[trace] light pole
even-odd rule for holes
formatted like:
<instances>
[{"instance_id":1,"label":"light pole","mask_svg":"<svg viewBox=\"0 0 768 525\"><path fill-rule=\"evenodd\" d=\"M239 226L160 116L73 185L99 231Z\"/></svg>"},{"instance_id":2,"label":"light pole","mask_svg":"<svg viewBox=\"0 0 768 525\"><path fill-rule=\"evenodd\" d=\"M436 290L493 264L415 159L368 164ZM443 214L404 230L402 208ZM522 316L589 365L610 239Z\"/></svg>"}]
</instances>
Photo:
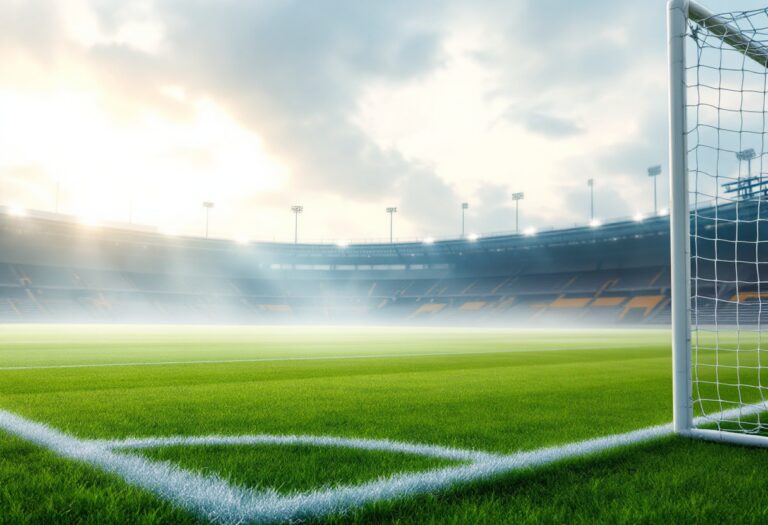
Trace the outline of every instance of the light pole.
<instances>
[{"instance_id":1,"label":"light pole","mask_svg":"<svg viewBox=\"0 0 768 525\"><path fill-rule=\"evenodd\" d=\"M588 186L590 189L590 222L594 222L594 180L595 179L591 178L587 181Z\"/></svg>"},{"instance_id":2,"label":"light pole","mask_svg":"<svg viewBox=\"0 0 768 525\"><path fill-rule=\"evenodd\" d=\"M755 150L753 148L749 148L735 153L739 163L739 180L741 180L741 161L747 161L748 165L747 171L748 173L747 178L751 180L752 172L751 165L752 161L756 156ZM748 182L744 188L739 188L739 196L746 196L750 190L746 189L752 184Z\"/></svg>"},{"instance_id":3,"label":"light pole","mask_svg":"<svg viewBox=\"0 0 768 525\"><path fill-rule=\"evenodd\" d=\"M658 215L657 196L657 178L661 173L662 169L660 165L656 165L648 168L647 172L649 177L653 180L653 191L654 211L654 215Z\"/></svg>"},{"instance_id":4,"label":"light pole","mask_svg":"<svg viewBox=\"0 0 768 525\"><path fill-rule=\"evenodd\" d=\"M461 206L462 212L461 219L461 237L464 238L465 236L465 212L468 208L469 206L468 202L463 202Z\"/></svg>"},{"instance_id":5,"label":"light pole","mask_svg":"<svg viewBox=\"0 0 768 525\"><path fill-rule=\"evenodd\" d=\"M515 203L516 212L515 215L515 232L519 234L519 201L525 198L523 192L512 193L512 198Z\"/></svg>"},{"instance_id":6,"label":"light pole","mask_svg":"<svg viewBox=\"0 0 768 525\"><path fill-rule=\"evenodd\" d=\"M748 161L748 177L751 177L752 170L751 169L751 162L756 156L755 150L753 148L749 148L738 152L736 152L736 156L739 161Z\"/></svg>"},{"instance_id":7,"label":"light pole","mask_svg":"<svg viewBox=\"0 0 768 525\"><path fill-rule=\"evenodd\" d=\"M386 210L386 214L387 212L390 216L390 244L394 243L393 242L393 219L394 215L397 211L397 207L387 207Z\"/></svg>"},{"instance_id":8,"label":"light pole","mask_svg":"<svg viewBox=\"0 0 768 525\"><path fill-rule=\"evenodd\" d=\"M205 234L205 235L206 240L209 236L209 218L210 210L214 207L214 203L210 201L206 201L202 203L202 205L205 210L206 215Z\"/></svg>"},{"instance_id":9,"label":"light pole","mask_svg":"<svg viewBox=\"0 0 768 525\"><path fill-rule=\"evenodd\" d=\"M294 229L294 244L298 244L298 216L304 211L304 207L300 205L293 205L290 210L295 214Z\"/></svg>"}]
</instances>

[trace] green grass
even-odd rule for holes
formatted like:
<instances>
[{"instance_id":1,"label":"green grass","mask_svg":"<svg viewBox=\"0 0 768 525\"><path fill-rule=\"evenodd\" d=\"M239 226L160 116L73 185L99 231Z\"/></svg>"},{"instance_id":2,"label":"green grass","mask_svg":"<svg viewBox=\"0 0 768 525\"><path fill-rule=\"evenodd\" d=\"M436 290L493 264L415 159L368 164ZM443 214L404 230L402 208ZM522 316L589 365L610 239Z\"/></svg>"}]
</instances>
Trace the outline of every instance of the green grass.
<instances>
[{"instance_id":1,"label":"green grass","mask_svg":"<svg viewBox=\"0 0 768 525\"><path fill-rule=\"evenodd\" d=\"M192 447L167 447L142 451L143 455L154 459L174 462L194 471L204 473L216 473L240 485L260 489L274 489L282 493L300 490L308 490L342 484L355 484L373 479L385 472L413 472L457 464L452 461L404 454L306 446L196 446ZM253 468L266 464L279 464L281 468Z\"/></svg>"},{"instance_id":2,"label":"green grass","mask_svg":"<svg viewBox=\"0 0 768 525\"><path fill-rule=\"evenodd\" d=\"M120 480L78 463L59 459L51 453L0 432L0 523L68 524L137 523L147 524L164 523L203 523L194 517L151 495L127 485Z\"/></svg>"},{"instance_id":3,"label":"green grass","mask_svg":"<svg viewBox=\"0 0 768 525\"><path fill-rule=\"evenodd\" d=\"M256 433L329 435L391 439L508 452L570 442L668 422L671 414L669 333L662 331L549 331L475 330L194 327L13 327L0 331L0 385L0 407L85 438ZM768 488L766 451L672 439L530 472L518 473L440 494L375 505L327 520L339 523L660 522L714 521L765 522L768 505L758 496ZM193 523L196 518L112 478L0 433L0 522ZM243 485L287 491L363 481L387 474L433 468L446 462L405 455L303 447L167 447L141 453L203 472L214 472ZM81 368L6 369L54 365L249 360L265 361Z\"/></svg>"}]
</instances>

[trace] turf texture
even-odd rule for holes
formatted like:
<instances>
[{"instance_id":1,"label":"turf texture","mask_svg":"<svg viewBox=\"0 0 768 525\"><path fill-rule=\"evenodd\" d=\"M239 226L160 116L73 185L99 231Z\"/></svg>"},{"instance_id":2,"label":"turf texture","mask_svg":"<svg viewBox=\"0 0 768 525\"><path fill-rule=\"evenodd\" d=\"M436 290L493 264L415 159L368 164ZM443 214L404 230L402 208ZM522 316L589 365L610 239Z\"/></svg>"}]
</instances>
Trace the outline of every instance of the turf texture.
<instances>
[{"instance_id":1,"label":"turf texture","mask_svg":"<svg viewBox=\"0 0 768 525\"><path fill-rule=\"evenodd\" d=\"M0 333L0 407L86 439L181 435L302 434L381 438L501 452L535 449L669 422L671 412L669 332L604 330L541 331L371 328L72 326L5 326ZM768 451L669 439L503 477L433 495L376 504L324 520L335 523L574 523L765 522L768 518L767 477ZM196 523L201 519L113 478L0 432L0 523ZM238 484L287 492L363 481L398 472L426 470L448 462L401 454L299 446L196 447L164 447L139 452L148 457L174 462L192 470L218 474Z\"/></svg>"}]
</instances>

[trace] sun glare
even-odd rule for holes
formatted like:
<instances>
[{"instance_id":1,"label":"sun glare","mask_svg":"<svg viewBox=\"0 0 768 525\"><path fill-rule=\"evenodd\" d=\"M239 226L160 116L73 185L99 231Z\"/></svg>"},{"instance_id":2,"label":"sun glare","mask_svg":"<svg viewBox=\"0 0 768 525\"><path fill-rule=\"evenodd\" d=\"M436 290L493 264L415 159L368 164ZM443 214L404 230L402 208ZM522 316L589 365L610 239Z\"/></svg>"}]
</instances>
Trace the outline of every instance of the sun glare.
<instances>
[{"instance_id":1,"label":"sun glare","mask_svg":"<svg viewBox=\"0 0 768 525\"><path fill-rule=\"evenodd\" d=\"M21 206L17 205L13 205L9 207L8 206L7 213L10 215L16 217L23 217L27 215L27 212L25 208Z\"/></svg>"},{"instance_id":2,"label":"sun glare","mask_svg":"<svg viewBox=\"0 0 768 525\"><path fill-rule=\"evenodd\" d=\"M126 222L131 214L136 222L161 224L172 221L178 224L193 224L199 220L198 200L210 196L220 202L239 202L243 196L278 190L286 183L287 170L279 160L267 153L259 136L239 122L213 101L204 99L190 100L180 86L164 86L163 94L177 98L176 102L187 104L193 121L176 121L164 114L150 111L118 120L101 104L96 93L63 89L39 95L0 91L0 113L4 114L0 130L12 129L14 133L1 133L4 153L1 167L34 166L49 182L40 181L40 192L53 194L58 185L61 193L60 211L67 214Z\"/></svg>"}]
</instances>

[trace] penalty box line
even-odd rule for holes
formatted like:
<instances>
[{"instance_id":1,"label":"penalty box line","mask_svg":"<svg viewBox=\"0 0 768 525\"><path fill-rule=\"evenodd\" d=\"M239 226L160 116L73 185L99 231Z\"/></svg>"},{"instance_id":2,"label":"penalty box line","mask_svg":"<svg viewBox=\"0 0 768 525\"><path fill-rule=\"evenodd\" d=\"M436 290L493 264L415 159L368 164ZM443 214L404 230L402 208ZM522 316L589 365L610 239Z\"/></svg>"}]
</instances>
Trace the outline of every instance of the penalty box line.
<instances>
[{"instance_id":1,"label":"penalty box line","mask_svg":"<svg viewBox=\"0 0 768 525\"><path fill-rule=\"evenodd\" d=\"M671 424L654 426L634 431L555 446L503 455L435 446L404 443L387 440L350 439L321 436L227 436L151 438L138 438L112 441L79 439L43 424L0 409L0 429L52 451L61 457L80 461L120 477L130 484L153 493L161 498L217 523L272 523L314 518L348 511L371 503L435 492L460 485L494 478L511 472L541 467L567 459L591 455L626 446L650 441L673 434ZM215 444L255 444L268 442L274 444L302 444L400 452L470 461L460 465L413 473L404 473L381 477L366 483L284 494L271 490L256 491L234 485L218 476L197 474L164 461L157 461L118 450L156 446L181 446ZM722 411L718 417L725 419L767 410L767 404ZM696 423L701 424L711 419L697 418Z\"/></svg>"}]
</instances>

